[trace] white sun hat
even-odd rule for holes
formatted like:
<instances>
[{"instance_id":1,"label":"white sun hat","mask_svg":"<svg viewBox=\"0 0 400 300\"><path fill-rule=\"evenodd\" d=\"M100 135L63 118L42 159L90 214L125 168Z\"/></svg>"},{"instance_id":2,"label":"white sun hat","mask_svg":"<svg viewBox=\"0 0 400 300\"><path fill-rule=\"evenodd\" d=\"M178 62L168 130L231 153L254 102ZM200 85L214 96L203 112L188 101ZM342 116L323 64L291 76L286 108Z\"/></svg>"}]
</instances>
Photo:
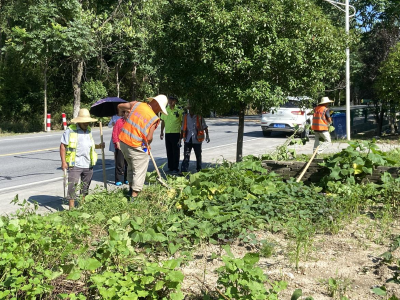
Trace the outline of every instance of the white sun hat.
<instances>
[{"instance_id":1,"label":"white sun hat","mask_svg":"<svg viewBox=\"0 0 400 300\"><path fill-rule=\"evenodd\" d=\"M335 101L331 100L327 97L322 97L319 103L317 104L320 105L325 104L327 103L331 103Z\"/></svg>"},{"instance_id":2,"label":"white sun hat","mask_svg":"<svg viewBox=\"0 0 400 300\"><path fill-rule=\"evenodd\" d=\"M84 108L80 109L77 117L71 120L72 123L85 123L96 122L99 120L90 117L90 113L88 109Z\"/></svg>"},{"instance_id":3,"label":"white sun hat","mask_svg":"<svg viewBox=\"0 0 400 300\"><path fill-rule=\"evenodd\" d=\"M168 114L166 110L166 107L168 103L168 99L165 95L161 94L154 97L152 97L146 98L151 101L150 102L154 100L158 103L162 111L165 115L169 115Z\"/></svg>"}]
</instances>

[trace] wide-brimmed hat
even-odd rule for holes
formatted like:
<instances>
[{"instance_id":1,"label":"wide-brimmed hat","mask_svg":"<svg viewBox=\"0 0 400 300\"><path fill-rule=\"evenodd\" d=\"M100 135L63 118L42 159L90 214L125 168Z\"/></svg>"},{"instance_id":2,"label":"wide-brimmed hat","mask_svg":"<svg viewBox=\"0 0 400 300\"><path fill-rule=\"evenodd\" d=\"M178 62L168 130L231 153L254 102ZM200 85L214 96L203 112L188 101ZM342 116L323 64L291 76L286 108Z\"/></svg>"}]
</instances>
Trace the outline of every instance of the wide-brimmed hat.
<instances>
[{"instance_id":1,"label":"wide-brimmed hat","mask_svg":"<svg viewBox=\"0 0 400 300\"><path fill-rule=\"evenodd\" d=\"M168 114L166 110L166 107L168 103L168 100L166 96L161 94L154 97L152 97L146 98L151 101L150 102L154 100L158 103L162 111L165 115L169 115Z\"/></svg>"},{"instance_id":2,"label":"wide-brimmed hat","mask_svg":"<svg viewBox=\"0 0 400 300\"><path fill-rule=\"evenodd\" d=\"M96 122L99 120L90 117L89 109L83 108L81 109L80 109L77 117L71 120L72 123L83 123Z\"/></svg>"},{"instance_id":3,"label":"wide-brimmed hat","mask_svg":"<svg viewBox=\"0 0 400 300\"><path fill-rule=\"evenodd\" d=\"M327 97L322 97L319 103L317 104L320 105L330 103L334 102L335 101L331 100Z\"/></svg>"}]
</instances>

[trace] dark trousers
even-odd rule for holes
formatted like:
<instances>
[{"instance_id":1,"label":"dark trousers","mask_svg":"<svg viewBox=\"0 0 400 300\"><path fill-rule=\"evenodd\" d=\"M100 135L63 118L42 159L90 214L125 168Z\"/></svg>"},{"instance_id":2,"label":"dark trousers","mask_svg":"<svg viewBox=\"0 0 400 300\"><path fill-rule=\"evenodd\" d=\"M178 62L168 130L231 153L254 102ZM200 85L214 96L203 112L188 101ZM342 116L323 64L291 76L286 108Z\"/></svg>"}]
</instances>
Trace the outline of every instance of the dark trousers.
<instances>
[{"instance_id":1,"label":"dark trousers","mask_svg":"<svg viewBox=\"0 0 400 300\"><path fill-rule=\"evenodd\" d=\"M80 195L85 196L88 194L88 190L93 176L93 168L85 168L71 167L73 168L69 168L68 181L68 199L72 200L77 198L77 189L81 191ZM79 187L79 180L81 180L81 184Z\"/></svg>"},{"instance_id":2,"label":"dark trousers","mask_svg":"<svg viewBox=\"0 0 400 300\"><path fill-rule=\"evenodd\" d=\"M178 145L180 137L180 133L166 133L165 136L165 143L167 154L168 165L168 169L171 171L179 171L180 150L180 148Z\"/></svg>"},{"instance_id":3,"label":"dark trousers","mask_svg":"<svg viewBox=\"0 0 400 300\"><path fill-rule=\"evenodd\" d=\"M117 149L116 148L114 153L115 163L115 182L121 182L125 183L127 180L127 163L121 150ZM122 180L123 178L123 182Z\"/></svg>"},{"instance_id":4,"label":"dark trousers","mask_svg":"<svg viewBox=\"0 0 400 300\"><path fill-rule=\"evenodd\" d=\"M184 145L184 159L182 162L181 168L181 172L187 172L189 167L190 157L192 148L193 148L195 153L196 159L196 170L199 171L202 169L202 154L201 156L202 150L202 144L193 144L191 139L189 142L185 142Z\"/></svg>"}]
</instances>

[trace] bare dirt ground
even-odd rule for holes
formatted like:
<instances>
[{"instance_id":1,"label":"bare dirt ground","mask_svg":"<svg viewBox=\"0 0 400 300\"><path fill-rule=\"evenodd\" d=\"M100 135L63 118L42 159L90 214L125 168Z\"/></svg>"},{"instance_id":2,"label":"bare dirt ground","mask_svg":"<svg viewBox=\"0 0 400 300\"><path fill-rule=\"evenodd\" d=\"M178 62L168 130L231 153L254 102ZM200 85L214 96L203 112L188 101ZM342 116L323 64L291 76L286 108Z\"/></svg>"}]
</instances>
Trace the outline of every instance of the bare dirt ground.
<instances>
[{"instance_id":1,"label":"bare dirt ground","mask_svg":"<svg viewBox=\"0 0 400 300\"><path fill-rule=\"evenodd\" d=\"M302 289L304 296L311 296L316 300L340 299L341 295L353 300L384 299L371 292L372 288L385 284L389 295L400 297L400 285L385 282L392 277L397 268L395 264L385 264L380 255L388 250L392 239L400 234L400 225L391 223L384 224L380 221L375 221L363 216L346 226L336 234L317 234L313 237L307 256L303 253L300 257L299 267L297 271L293 260L294 242L281 233L275 234L268 232L256 232L257 240L266 240L274 245L272 257L266 258L261 257L258 265L271 280L284 280L288 282L288 288L280 294L279 299L289 300L295 289ZM201 294L201 290L212 289L216 286L217 275L214 271L223 264L220 259L211 259L211 253L226 255L220 246L210 245L202 245L195 254L194 260L182 268L185 275L183 289L186 294L192 294L185 299L194 299ZM257 252L257 248L239 244L236 240L231 246L232 252L236 257L242 257L248 252ZM337 283L329 288L328 282L331 277ZM394 256L399 257L399 253L395 251Z\"/></svg>"}]
</instances>

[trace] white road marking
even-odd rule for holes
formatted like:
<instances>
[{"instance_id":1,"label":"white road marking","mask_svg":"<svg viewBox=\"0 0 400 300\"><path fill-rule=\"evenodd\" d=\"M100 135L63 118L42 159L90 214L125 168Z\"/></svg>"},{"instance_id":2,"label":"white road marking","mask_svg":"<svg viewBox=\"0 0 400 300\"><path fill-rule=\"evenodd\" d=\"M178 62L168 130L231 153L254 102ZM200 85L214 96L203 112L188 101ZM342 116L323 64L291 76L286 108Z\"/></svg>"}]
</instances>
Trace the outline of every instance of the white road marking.
<instances>
[{"instance_id":1,"label":"white road marking","mask_svg":"<svg viewBox=\"0 0 400 300\"><path fill-rule=\"evenodd\" d=\"M230 145L235 145L238 143L234 142L236 143L231 143L217 146L208 148L203 148L202 151L204 151L218 148L223 147ZM243 142L253 141L256 140L261 139L263 138L253 138L255 139L244 140Z\"/></svg>"}]
</instances>

